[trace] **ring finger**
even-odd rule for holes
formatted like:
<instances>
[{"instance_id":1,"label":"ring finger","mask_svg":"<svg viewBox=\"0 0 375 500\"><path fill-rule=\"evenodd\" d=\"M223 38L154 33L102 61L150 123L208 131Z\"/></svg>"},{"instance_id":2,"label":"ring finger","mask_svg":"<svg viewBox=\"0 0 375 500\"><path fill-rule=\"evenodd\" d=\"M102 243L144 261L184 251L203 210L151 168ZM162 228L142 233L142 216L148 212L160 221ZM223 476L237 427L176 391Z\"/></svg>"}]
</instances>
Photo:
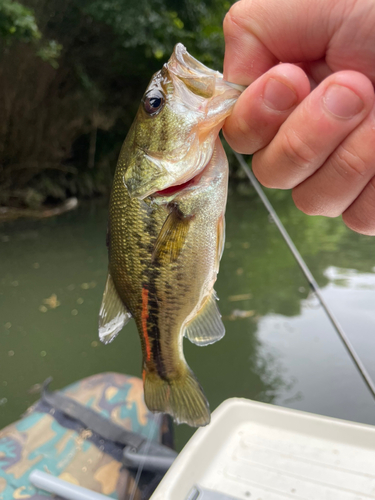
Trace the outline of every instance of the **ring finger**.
<instances>
[{"instance_id":1,"label":"ring finger","mask_svg":"<svg viewBox=\"0 0 375 500\"><path fill-rule=\"evenodd\" d=\"M375 174L375 105L372 110L366 118L337 148L317 172L293 189L293 198L297 207L304 212L311 215L322 215L333 217L340 215L352 204Z\"/></svg>"}]
</instances>

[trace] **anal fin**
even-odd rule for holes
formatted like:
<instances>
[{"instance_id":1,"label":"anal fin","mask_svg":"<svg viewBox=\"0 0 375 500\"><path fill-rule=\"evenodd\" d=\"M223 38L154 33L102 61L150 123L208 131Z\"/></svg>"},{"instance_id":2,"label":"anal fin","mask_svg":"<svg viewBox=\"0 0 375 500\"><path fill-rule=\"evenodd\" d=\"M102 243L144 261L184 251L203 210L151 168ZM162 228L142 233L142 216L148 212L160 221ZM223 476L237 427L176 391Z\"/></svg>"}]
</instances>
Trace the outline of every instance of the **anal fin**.
<instances>
[{"instance_id":1,"label":"anal fin","mask_svg":"<svg viewBox=\"0 0 375 500\"><path fill-rule=\"evenodd\" d=\"M110 273L108 274L99 315L99 339L105 344L111 343L123 327L124 327L131 317L131 314L123 303L116 289Z\"/></svg>"},{"instance_id":2,"label":"anal fin","mask_svg":"<svg viewBox=\"0 0 375 500\"><path fill-rule=\"evenodd\" d=\"M225 328L221 319L221 315L217 306L216 303L217 298L214 289L207 298L203 305L197 314L188 324L184 333L185 336L193 343L200 346L208 345L214 343L222 338L225 333Z\"/></svg>"}]
</instances>

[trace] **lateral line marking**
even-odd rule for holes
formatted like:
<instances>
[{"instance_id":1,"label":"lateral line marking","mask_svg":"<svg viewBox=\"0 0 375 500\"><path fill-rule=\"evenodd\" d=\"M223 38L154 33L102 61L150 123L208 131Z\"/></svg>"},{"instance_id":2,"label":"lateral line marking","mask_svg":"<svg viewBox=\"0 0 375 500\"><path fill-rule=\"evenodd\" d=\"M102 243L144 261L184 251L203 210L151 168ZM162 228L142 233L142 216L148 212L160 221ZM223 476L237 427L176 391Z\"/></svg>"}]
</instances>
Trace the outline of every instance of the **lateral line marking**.
<instances>
[{"instance_id":1,"label":"lateral line marking","mask_svg":"<svg viewBox=\"0 0 375 500\"><path fill-rule=\"evenodd\" d=\"M145 341L146 353L146 360L150 362L151 356L151 351L150 342L147 329L147 319L149 318L148 309L148 290L145 286L142 289L142 314L141 312L142 325L143 333Z\"/></svg>"}]
</instances>

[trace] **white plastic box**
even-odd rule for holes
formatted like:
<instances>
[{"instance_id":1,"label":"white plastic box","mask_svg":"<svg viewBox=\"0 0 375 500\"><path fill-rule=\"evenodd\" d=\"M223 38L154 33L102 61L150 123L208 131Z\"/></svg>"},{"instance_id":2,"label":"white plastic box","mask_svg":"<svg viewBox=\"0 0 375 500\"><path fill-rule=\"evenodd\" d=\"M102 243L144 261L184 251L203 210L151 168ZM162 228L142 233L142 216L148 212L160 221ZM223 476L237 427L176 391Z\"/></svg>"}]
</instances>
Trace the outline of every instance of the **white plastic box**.
<instances>
[{"instance_id":1,"label":"white plastic box","mask_svg":"<svg viewBox=\"0 0 375 500\"><path fill-rule=\"evenodd\" d=\"M375 427L306 413L242 399L228 399L213 412L211 425L198 430L184 448L152 496L152 500L185 500L195 485L245 500L360 500L375 499Z\"/></svg>"}]
</instances>

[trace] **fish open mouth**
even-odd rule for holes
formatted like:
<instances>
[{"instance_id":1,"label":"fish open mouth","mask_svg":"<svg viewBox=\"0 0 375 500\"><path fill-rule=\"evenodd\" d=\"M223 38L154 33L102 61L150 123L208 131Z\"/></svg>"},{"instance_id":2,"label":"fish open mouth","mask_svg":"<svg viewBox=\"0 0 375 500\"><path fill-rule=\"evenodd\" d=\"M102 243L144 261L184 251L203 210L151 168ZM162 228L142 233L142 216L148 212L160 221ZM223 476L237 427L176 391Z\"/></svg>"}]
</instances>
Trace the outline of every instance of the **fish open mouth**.
<instances>
[{"instance_id":1,"label":"fish open mouth","mask_svg":"<svg viewBox=\"0 0 375 500\"><path fill-rule=\"evenodd\" d=\"M162 190L156 192L151 195L154 197L168 197L178 193L195 184L199 182L206 168L210 162L211 158L207 163L202 170L200 170L197 174L187 181L183 183L170 186Z\"/></svg>"},{"instance_id":2,"label":"fish open mouth","mask_svg":"<svg viewBox=\"0 0 375 500\"><path fill-rule=\"evenodd\" d=\"M155 192L152 196L170 196L175 194L183 190L193 184L194 184L195 180L201 174L198 174L191 179L181 184L171 186L163 190Z\"/></svg>"},{"instance_id":3,"label":"fish open mouth","mask_svg":"<svg viewBox=\"0 0 375 500\"><path fill-rule=\"evenodd\" d=\"M151 196L156 197L167 197L172 196L192 186L197 185L200 181L206 170L213 158L215 153L215 148L210 157L205 165L199 169L197 173L192 177L186 181L180 184L175 184L171 185L165 189L154 192Z\"/></svg>"}]
</instances>

